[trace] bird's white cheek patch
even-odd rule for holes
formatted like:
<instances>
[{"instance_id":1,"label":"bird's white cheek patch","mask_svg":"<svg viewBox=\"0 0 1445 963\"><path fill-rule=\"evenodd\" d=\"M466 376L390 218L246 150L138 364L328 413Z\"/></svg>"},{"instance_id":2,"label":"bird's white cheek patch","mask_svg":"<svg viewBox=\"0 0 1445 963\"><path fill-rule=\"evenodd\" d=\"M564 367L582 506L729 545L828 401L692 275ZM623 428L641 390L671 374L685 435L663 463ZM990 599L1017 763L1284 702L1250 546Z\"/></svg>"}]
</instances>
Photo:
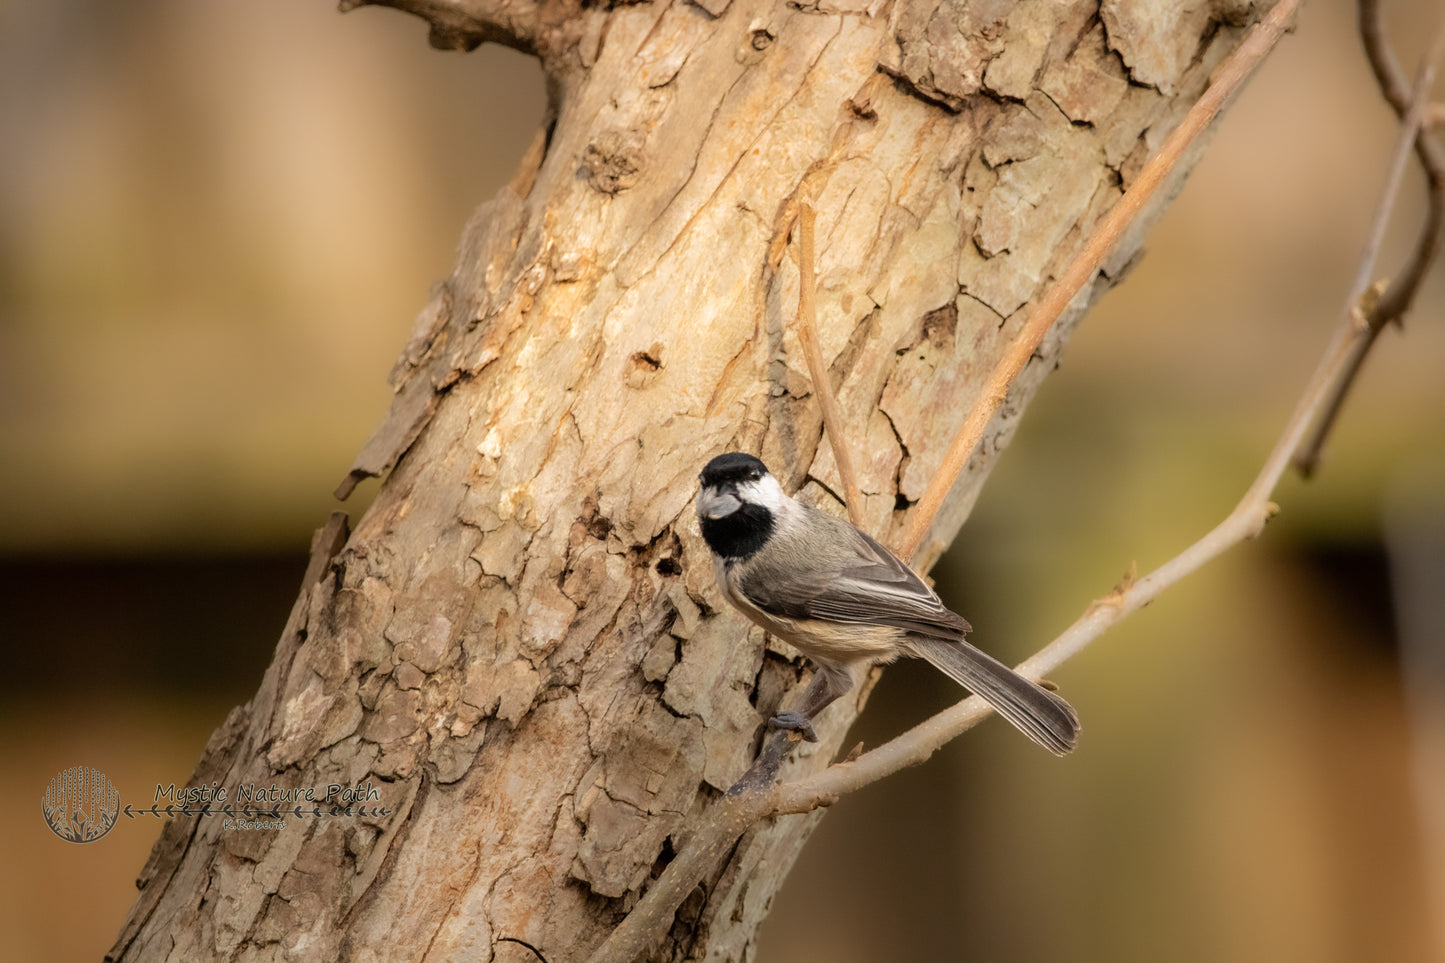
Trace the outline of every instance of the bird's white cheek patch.
<instances>
[{"instance_id":1,"label":"bird's white cheek patch","mask_svg":"<svg viewBox=\"0 0 1445 963\"><path fill-rule=\"evenodd\" d=\"M742 499L762 506L777 514L784 502L789 500L774 477L769 474L760 479L740 486L739 494Z\"/></svg>"}]
</instances>

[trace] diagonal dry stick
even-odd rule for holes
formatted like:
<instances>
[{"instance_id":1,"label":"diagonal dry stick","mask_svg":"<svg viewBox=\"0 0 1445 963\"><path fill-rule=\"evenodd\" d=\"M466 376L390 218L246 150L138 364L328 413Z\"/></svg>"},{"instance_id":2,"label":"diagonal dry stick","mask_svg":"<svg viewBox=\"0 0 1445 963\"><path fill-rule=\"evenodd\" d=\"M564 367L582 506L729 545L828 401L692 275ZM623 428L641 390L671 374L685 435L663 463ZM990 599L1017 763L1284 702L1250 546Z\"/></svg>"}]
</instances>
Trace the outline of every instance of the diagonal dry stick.
<instances>
[{"instance_id":1,"label":"diagonal dry stick","mask_svg":"<svg viewBox=\"0 0 1445 963\"><path fill-rule=\"evenodd\" d=\"M1005 400L1009 389L1057 319L1086 283L1091 281L1102 262L1179 161L1183 153L1206 128L1288 27L1300 0L1279 0L1216 72L1206 90L1097 227L1087 243L1031 311L1022 330L990 374L977 401L955 437L939 469L911 513L895 548L905 560L912 559L956 480L981 439L992 416Z\"/></svg>"},{"instance_id":2,"label":"diagonal dry stick","mask_svg":"<svg viewBox=\"0 0 1445 963\"><path fill-rule=\"evenodd\" d=\"M815 216L812 206L805 201L801 203L798 214L800 290L797 330L809 368L814 393L818 399L828 440L842 482L847 509L854 526L863 527L862 501L857 484L850 453L831 380L823 358L816 326L816 292L814 238Z\"/></svg>"}]
</instances>

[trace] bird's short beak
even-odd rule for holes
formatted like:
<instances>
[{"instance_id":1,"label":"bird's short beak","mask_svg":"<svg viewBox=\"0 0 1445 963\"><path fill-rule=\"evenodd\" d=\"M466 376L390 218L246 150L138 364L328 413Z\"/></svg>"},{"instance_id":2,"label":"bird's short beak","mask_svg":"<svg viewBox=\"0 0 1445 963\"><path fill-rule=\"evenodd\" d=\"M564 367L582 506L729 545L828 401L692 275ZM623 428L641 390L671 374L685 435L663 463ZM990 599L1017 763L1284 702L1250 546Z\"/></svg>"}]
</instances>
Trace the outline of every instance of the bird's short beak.
<instances>
[{"instance_id":1,"label":"bird's short beak","mask_svg":"<svg viewBox=\"0 0 1445 963\"><path fill-rule=\"evenodd\" d=\"M737 510L741 503L735 493L714 488L706 487L700 490L697 501L697 512L701 517L711 520L719 519L731 514Z\"/></svg>"}]
</instances>

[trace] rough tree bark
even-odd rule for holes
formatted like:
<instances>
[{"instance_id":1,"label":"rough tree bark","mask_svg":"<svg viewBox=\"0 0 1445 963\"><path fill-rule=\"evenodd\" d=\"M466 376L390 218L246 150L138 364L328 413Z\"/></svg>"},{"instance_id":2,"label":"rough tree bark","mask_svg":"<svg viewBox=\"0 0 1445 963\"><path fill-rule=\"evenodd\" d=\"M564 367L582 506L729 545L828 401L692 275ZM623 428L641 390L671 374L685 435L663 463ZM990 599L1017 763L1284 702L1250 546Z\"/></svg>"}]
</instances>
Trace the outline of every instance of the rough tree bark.
<instances>
[{"instance_id":1,"label":"rough tree bark","mask_svg":"<svg viewBox=\"0 0 1445 963\"><path fill-rule=\"evenodd\" d=\"M869 527L884 540L897 531L1027 306L1237 43L1249 4L1156 0L894 0L707 0L607 5L553 0L389 0L428 18L438 47L500 41L538 54L549 77L553 113L510 187L479 210L466 229L455 271L435 292L392 374L396 400L349 478L390 473L349 539L339 517L318 534L311 566L262 688L212 736L190 785L299 787L372 782L390 815L287 819L282 831L226 831L221 820L183 816L167 824L138 882L142 892L110 956L130 960L344 960L579 959L600 942L757 750L762 722L806 673L800 662L723 609L689 507L701 463L730 447L758 451L788 485L823 503L838 489L804 364L790 328L798 277L780 244L797 197L814 197L818 213L821 340L856 449ZM748 833L723 868L686 902L657 959L741 959L815 817L785 817ZM918 559L926 568L961 524L992 461L1061 347L1057 333L1017 385ZM791 771L819 769L837 753L859 699L825 713L820 744L797 752ZM1136 231L1058 331L1125 267L1139 244Z\"/></svg>"}]
</instances>

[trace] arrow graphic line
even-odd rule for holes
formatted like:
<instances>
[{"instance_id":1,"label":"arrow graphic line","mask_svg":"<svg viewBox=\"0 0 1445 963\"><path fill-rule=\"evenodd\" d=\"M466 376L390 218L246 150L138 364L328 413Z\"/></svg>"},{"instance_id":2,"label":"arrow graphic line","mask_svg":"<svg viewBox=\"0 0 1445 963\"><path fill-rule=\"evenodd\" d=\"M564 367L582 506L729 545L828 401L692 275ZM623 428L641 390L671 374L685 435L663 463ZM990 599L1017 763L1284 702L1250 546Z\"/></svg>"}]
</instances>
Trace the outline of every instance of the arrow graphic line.
<instances>
[{"instance_id":1,"label":"arrow graphic line","mask_svg":"<svg viewBox=\"0 0 1445 963\"><path fill-rule=\"evenodd\" d=\"M365 807L337 806L325 807L263 808L230 805L214 807L207 804L198 807L155 804L148 808L126 804L121 811L131 820L143 815L158 817L192 816L196 815L210 817L219 816L249 818L268 817L278 819L284 816L305 817L341 816L358 817L384 817L392 815L394 810L388 807Z\"/></svg>"}]
</instances>

